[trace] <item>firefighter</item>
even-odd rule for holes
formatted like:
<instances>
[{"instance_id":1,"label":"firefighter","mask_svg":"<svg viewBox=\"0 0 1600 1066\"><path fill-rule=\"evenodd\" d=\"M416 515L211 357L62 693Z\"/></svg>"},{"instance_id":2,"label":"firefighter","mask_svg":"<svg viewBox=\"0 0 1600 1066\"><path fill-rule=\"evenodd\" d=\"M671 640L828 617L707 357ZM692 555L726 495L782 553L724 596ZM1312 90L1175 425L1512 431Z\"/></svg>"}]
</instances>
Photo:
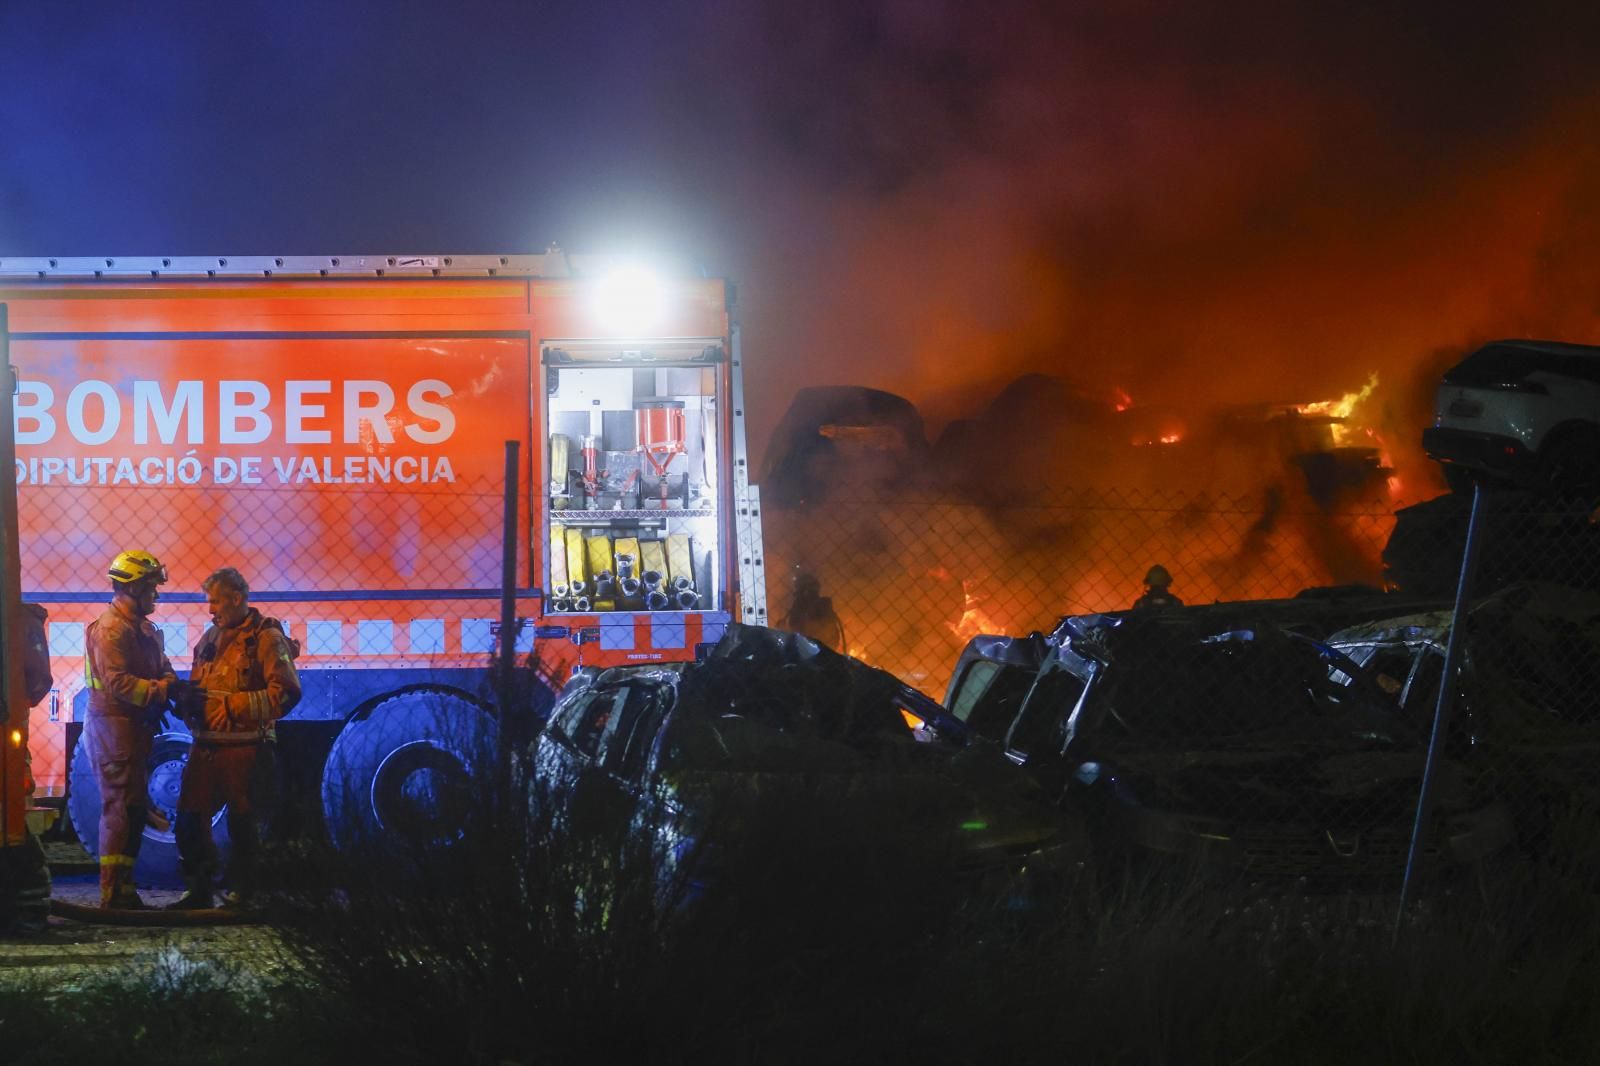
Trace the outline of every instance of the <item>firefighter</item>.
<instances>
[{"instance_id":1,"label":"firefighter","mask_svg":"<svg viewBox=\"0 0 1600 1066\"><path fill-rule=\"evenodd\" d=\"M85 678L89 696L84 738L102 801L99 834L101 907L135 909L144 907L131 878L149 811L148 764L153 741L170 696L181 686L164 651L162 633L148 620L159 598L158 586L167 580L166 570L153 554L139 549L121 552L107 568L113 596L110 606L86 629Z\"/></svg>"},{"instance_id":2,"label":"firefighter","mask_svg":"<svg viewBox=\"0 0 1600 1066\"><path fill-rule=\"evenodd\" d=\"M260 845L259 817L274 795L276 778L275 723L298 703L302 690L293 663L297 649L277 620L248 605L249 585L238 569L221 568L203 582L212 623L195 648L191 685L181 710L195 738L182 778L175 831L187 892L172 907L178 909L209 908L213 903L213 883L216 867L210 820L225 804L232 852L224 878L226 903L247 901L254 884L255 865Z\"/></svg>"},{"instance_id":3,"label":"firefighter","mask_svg":"<svg viewBox=\"0 0 1600 1066\"><path fill-rule=\"evenodd\" d=\"M1164 566L1157 564L1150 568L1144 578L1145 591L1133 604L1134 609L1176 607L1183 606L1183 601L1169 590L1173 579Z\"/></svg>"},{"instance_id":4,"label":"firefighter","mask_svg":"<svg viewBox=\"0 0 1600 1066\"><path fill-rule=\"evenodd\" d=\"M816 576L800 565L795 565L791 575L793 594L789 611L783 622L783 628L802 634L837 652L846 653L845 636L841 620L834 610L831 598L821 596L820 583Z\"/></svg>"}]
</instances>

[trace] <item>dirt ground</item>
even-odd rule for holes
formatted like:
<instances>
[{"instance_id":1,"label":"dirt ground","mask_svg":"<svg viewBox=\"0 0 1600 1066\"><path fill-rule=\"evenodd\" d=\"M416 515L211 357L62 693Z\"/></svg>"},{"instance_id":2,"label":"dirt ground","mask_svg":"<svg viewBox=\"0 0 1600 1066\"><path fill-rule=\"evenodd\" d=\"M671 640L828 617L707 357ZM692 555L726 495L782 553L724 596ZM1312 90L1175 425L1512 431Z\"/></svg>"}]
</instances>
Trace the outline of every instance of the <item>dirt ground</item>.
<instances>
[{"instance_id":1,"label":"dirt ground","mask_svg":"<svg viewBox=\"0 0 1600 1066\"><path fill-rule=\"evenodd\" d=\"M281 968L276 939L264 926L245 924L174 928L117 925L75 921L52 916L44 932L25 937L0 937L0 983L38 981L52 988L66 988L92 977L144 972L160 967L170 969L209 964L230 967L264 976ZM98 906L98 875L96 866L76 844L46 846L51 865L54 898L89 907ZM161 907L178 899L180 891L140 888L140 894L151 907Z\"/></svg>"}]
</instances>

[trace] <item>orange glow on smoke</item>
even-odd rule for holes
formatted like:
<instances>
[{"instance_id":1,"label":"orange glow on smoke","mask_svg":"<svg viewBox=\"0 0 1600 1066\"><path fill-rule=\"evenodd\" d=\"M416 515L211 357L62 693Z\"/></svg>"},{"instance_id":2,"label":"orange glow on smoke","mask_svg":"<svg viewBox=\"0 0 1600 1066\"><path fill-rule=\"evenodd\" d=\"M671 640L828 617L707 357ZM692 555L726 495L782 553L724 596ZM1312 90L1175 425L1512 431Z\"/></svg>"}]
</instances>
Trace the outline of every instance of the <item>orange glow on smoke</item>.
<instances>
[{"instance_id":1,"label":"orange glow on smoke","mask_svg":"<svg viewBox=\"0 0 1600 1066\"><path fill-rule=\"evenodd\" d=\"M1113 391L1115 395L1114 408L1116 412L1124 412L1133 406L1133 400L1130 394L1125 390L1120 387L1114 387Z\"/></svg>"}]
</instances>

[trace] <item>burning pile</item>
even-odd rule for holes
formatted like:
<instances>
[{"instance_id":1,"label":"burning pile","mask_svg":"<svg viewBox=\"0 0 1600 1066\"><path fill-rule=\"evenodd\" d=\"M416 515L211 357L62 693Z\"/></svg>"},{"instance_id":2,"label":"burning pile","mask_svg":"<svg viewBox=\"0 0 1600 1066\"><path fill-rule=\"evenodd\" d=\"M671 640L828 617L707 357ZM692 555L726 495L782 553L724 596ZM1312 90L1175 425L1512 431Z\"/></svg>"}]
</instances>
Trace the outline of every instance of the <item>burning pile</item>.
<instances>
[{"instance_id":1,"label":"burning pile","mask_svg":"<svg viewBox=\"0 0 1600 1066\"><path fill-rule=\"evenodd\" d=\"M799 566L820 579L844 624L849 652L936 693L961 647L973 635L1048 629L1062 614L1124 609L1139 595L1145 569L1160 561L1176 576L1174 591L1188 601L1291 596L1307 586L1381 582L1381 557L1400 485L1375 417L1380 382L1374 373L1361 388L1331 402L1256 406L1187 416L1143 409L1125 389L1097 401L1058 379L1032 375L1009 386L977 417L953 423L929 446L914 406L891 394L841 389L802 391L769 452L764 489L772 619L781 626L789 591L780 576Z\"/></svg>"}]
</instances>

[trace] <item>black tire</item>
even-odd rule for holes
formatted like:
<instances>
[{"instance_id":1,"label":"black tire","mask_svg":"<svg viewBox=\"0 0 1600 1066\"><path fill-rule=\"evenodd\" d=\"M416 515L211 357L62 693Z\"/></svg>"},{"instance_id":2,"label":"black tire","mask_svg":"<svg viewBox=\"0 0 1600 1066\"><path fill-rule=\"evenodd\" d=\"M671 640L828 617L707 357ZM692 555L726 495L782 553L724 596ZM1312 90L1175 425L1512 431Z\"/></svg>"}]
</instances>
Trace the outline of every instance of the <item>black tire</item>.
<instances>
[{"instance_id":1,"label":"black tire","mask_svg":"<svg viewBox=\"0 0 1600 1066\"><path fill-rule=\"evenodd\" d=\"M450 845L465 834L487 782L491 779L498 742L498 723L487 707L461 692L437 686L417 686L384 697L358 710L336 739L325 764L321 787L324 814L330 838L343 849L367 845L407 849Z\"/></svg>"},{"instance_id":2,"label":"black tire","mask_svg":"<svg viewBox=\"0 0 1600 1066\"><path fill-rule=\"evenodd\" d=\"M181 775L193 742L186 726L169 715L160 734L155 738L150 759L149 806L165 815L170 826L162 831L146 824L134 873L135 884L144 887L181 887L184 882L178 856L174 826ZM81 843L91 857L98 858L98 829L101 812L100 791L84 741L81 736L71 761L68 812ZM231 847L224 808L212 818L212 832L219 863L225 863Z\"/></svg>"}]
</instances>

